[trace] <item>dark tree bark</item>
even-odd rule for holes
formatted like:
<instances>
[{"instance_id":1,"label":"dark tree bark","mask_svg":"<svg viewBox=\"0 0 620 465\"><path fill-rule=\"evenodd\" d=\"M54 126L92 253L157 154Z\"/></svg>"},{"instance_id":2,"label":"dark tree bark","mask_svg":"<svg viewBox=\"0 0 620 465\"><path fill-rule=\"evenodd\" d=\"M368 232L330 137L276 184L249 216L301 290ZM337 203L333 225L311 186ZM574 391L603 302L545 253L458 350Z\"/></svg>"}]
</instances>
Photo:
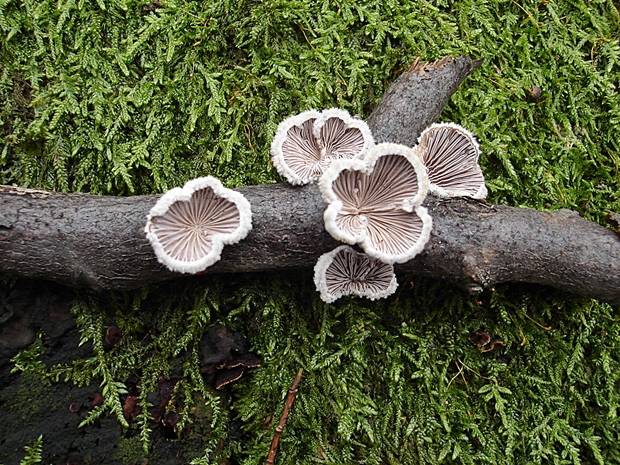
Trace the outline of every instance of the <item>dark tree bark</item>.
<instances>
[{"instance_id":1,"label":"dark tree bark","mask_svg":"<svg viewBox=\"0 0 620 465\"><path fill-rule=\"evenodd\" d=\"M434 223L430 241L422 255L398 268L427 276L446 279L475 290L503 282L541 283L574 293L616 302L620 302L620 240L616 234L569 211L551 213L501 206L465 199L440 200L429 196L426 203ZM131 289L178 277L158 263L143 232L146 216L158 196L138 196L126 198L54 193L0 186L0 272L51 280L75 287L88 287L98 290ZM322 215L325 207L316 186L296 187L277 184L239 188L252 205L254 227L249 236L239 244L225 247L221 261L208 269L208 273L249 272L312 267L320 255L338 245L324 230ZM437 117L449 97L477 64L466 57L425 64L418 63L396 80L369 119L369 123L378 140L413 144L421 131Z\"/></svg>"},{"instance_id":2,"label":"dark tree bark","mask_svg":"<svg viewBox=\"0 0 620 465\"><path fill-rule=\"evenodd\" d=\"M456 90L464 78L480 65L481 61L474 61L466 57L453 58L447 57L433 63L426 63L418 60L411 66L409 70L398 77L390 86L378 106L374 109L367 122L372 129L374 137L377 143L386 142L392 142L410 146L415 145L422 130L438 119L449 98Z\"/></svg>"}]
</instances>

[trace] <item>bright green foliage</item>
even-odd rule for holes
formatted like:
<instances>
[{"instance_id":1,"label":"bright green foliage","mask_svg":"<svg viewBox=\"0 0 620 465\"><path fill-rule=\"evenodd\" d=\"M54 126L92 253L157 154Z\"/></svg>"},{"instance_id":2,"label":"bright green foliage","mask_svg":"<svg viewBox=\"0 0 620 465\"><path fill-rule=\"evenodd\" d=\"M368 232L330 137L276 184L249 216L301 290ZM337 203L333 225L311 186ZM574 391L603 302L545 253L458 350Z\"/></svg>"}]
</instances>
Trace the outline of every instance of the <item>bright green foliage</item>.
<instances>
[{"instance_id":1,"label":"bright green foliage","mask_svg":"<svg viewBox=\"0 0 620 465\"><path fill-rule=\"evenodd\" d=\"M23 458L20 462L20 465L33 465L40 464L42 461L43 437L39 436L32 444L24 448L25 454Z\"/></svg>"},{"instance_id":2,"label":"bright green foliage","mask_svg":"<svg viewBox=\"0 0 620 465\"><path fill-rule=\"evenodd\" d=\"M482 161L493 202L542 208L571 208L603 224L608 211L620 211L620 13L612 0L530 1L497 0L421 1L202 1L58 0L0 0L0 182L70 191L121 194L159 192L202 174L218 175L229 187L277 180L269 161L269 144L280 119L305 109L339 106L366 117L391 81L418 56L429 62L448 54L468 54L485 60L454 97L441 118L464 125L478 134L483 152ZM330 307L317 300L309 274L293 279L276 275L237 278L225 284L162 286L147 293L76 303L75 312L84 343L93 346L92 357L44 371L38 359L41 347L36 345L15 359L17 369L78 384L101 383L106 402L85 421L109 413L125 424L119 399L129 375L140 375L141 406L160 376L182 376L174 397L180 413L180 436L200 431L204 447L194 464L216 463L225 456L245 465L263 463L290 381L301 366L306 372L278 454L278 464L328 463L333 464L545 463L560 464L620 463L620 319L609 305L586 300L572 301L546 291L511 286L487 294L478 303L445 286L420 281L412 291L402 278L400 292L385 302L372 303L350 298ZM204 384L198 369L199 342L205 327L221 321L248 335L264 365L235 385L230 405ZM483 327L505 345L483 354L469 340L470 333ZM129 428L148 451L150 438L148 411L145 407ZM123 342L107 352L101 344L106 324L113 322L123 329ZM539 101L525 99L532 86L543 88ZM233 421L242 425L243 438L229 436Z\"/></svg>"},{"instance_id":3,"label":"bright green foliage","mask_svg":"<svg viewBox=\"0 0 620 465\"><path fill-rule=\"evenodd\" d=\"M260 336L253 340L267 364L247 384L238 387L239 400L235 407L251 433L247 463L261 463L273 428L259 432L264 418L281 410L282 398L298 366L307 369L296 409L288 426L281 463L308 463L317 458L327 463L541 463L614 463L620 460L620 423L616 415L620 399L620 323L609 306L592 303L568 304L540 295L517 292L496 294L482 305L456 297L438 285L422 285L415 292L406 288L385 304L361 305L356 299L334 306L323 305L307 290L296 292L294 282L288 291L250 289L244 306L228 315L236 321L247 321L253 314L257 327L252 333ZM469 334L482 327L504 342L505 348L483 354L470 343Z\"/></svg>"},{"instance_id":4,"label":"bright green foliage","mask_svg":"<svg viewBox=\"0 0 620 465\"><path fill-rule=\"evenodd\" d=\"M350 298L337 305L323 305L306 283L309 275L283 285L276 276L261 283L248 280L212 284L210 292L199 292L191 285L163 287L158 296L96 304L79 304L74 308L84 339L94 344L93 357L49 369L47 378L84 384L103 379L105 402L91 417L109 411L125 424L117 399L124 386L114 385L134 373L141 378L143 412L147 412L146 393L154 391L159 376L182 375L172 401L180 415L179 432L191 424L192 435L200 430L205 450L195 463L217 463L217 458L231 455L242 464L262 464L289 385L300 366L306 373L285 432L278 463L366 463L370 464L507 463L599 464L620 462L620 320L610 306L586 301L567 302L545 291L504 290L483 297L483 301L468 300L447 291L441 285L422 282L412 290L406 283L393 299L370 305ZM199 374L198 355L201 336L208 322L220 321L251 336L252 349L260 355L264 364L235 386L232 404L225 407ZM123 331L123 342L108 352L98 348L106 321L115 321ZM482 328L504 345L483 353L470 342L470 334ZM149 417L145 414L130 426L134 438L141 438L147 452L149 445ZM244 440L230 439L228 421L242 422Z\"/></svg>"},{"instance_id":5,"label":"bright green foliage","mask_svg":"<svg viewBox=\"0 0 620 465\"><path fill-rule=\"evenodd\" d=\"M214 174L231 186L271 181L275 175L268 162L268 147L277 123L287 115L312 107L340 106L366 116L389 82L418 55L427 61L462 52L484 59L484 63L453 100L443 118L463 124L479 135L484 153L483 162L494 200L542 208L570 207L597 219L619 205L620 154L620 92L620 15L612 0L552 2L498 0L446 2L346 1L169 1L149 3L135 0L64 1L0 0L1 59L0 78L0 169L4 170L3 182L65 190L120 194L159 192L199 175ZM536 84L544 90L539 103L525 101L526 91Z\"/></svg>"},{"instance_id":6,"label":"bright green foliage","mask_svg":"<svg viewBox=\"0 0 620 465\"><path fill-rule=\"evenodd\" d=\"M46 378L55 381L70 381L81 387L101 379L101 392L104 398L103 404L91 410L80 426L92 424L97 418L106 413L114 415L123 427L129 426L124 416L120 400L121 395L127 393L126 387L122 381L134 374L140 375L139 398L140 411L135 420L134 426L146 453L149 449L151 420L147 394L157 391L157 380L181 375L182 379L175 386L171 403L179 415L178 430L182 431L186 425L200 418L208 418L202 428L205 433L204 444L207 451L215 450L218 439L226 432L227 412L221 409L218 396L206 387L199 369L199 343L215 307L210 301L210 291L192 289L196 298L186 307L179 305L177 299L169 299L164 302L157 302L158 312L147 310L154 302L143 303L145 292L130 298L114 299L106 305L99 305L93 301L77 302L73 310L82 334L81 344L92 344L93 356L87 359L79 359L69 365L57 365L48 371ZM119 326L123 334L123 342L112 350L106 350L103 341L106 327L104 321L106 315ZM155 317L155 325L144 321L145 309Z\"/></svg>"},{"instance_id":7,"label":"bright green foliage","mask_svg":"<svg viewBox=\"0 0 620 465\"><path fill-rule=\"evenodd\" d=\"M11 370L12 373L27 373L35 378L43 380L46 378L46 373L47 369L44 363L40 360L43 350L43 344L40 335L38 335L34 342L26 349L17 354L12 360L13 366Z\"/></svg>"}]
</instances>

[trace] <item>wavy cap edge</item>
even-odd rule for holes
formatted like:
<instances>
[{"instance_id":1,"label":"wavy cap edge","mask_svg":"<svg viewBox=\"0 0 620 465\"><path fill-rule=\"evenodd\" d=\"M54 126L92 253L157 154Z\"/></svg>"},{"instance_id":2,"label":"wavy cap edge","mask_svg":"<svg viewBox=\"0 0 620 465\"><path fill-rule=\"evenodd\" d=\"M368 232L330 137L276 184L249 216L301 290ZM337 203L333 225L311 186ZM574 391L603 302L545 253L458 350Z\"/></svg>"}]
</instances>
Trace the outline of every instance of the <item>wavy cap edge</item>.
<instances>
[{"instance_id":1,"label":"wavy cap edge","mask_svg":"<svg viewBox=\"0 0 620 465\"><path fill-rule=\"evenodd\" d=\"M208 176L190 180L181 188L174 188L164 193L152 208L147 216L147 220L144 231L155 252L158 261L172 271L189 274L194 274L204 270L220 260L224 245L229 245L237 243L246 237L252 229L252 215L250 202L240 193L227 188L216 178ZM233 233L217 233L212 236L212 247L209 253L199 260L189 262L176 259L170 256L165 250L156 234L150 230L153 217L165 215L171 205L179 201L189 201L194 192L208 187L212 189L215 195L230 201L234 204L239 212L239 224Z\"/></svg>"}]
</instances>

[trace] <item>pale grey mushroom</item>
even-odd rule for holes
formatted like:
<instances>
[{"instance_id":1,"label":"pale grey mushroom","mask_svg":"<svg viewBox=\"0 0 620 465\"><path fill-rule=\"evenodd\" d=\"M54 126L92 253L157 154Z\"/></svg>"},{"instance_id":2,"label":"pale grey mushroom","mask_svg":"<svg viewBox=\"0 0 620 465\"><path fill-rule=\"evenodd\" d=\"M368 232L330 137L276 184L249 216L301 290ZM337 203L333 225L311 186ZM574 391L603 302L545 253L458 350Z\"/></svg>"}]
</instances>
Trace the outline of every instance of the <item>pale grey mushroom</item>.
<instances>
[{"instance_id":1,"label":"pale grey mushroom","mask_svg":"<svg viewBox=\"0 0 620 465\"><path fill-rule=\"evenodd\" d=\"M224 245L236 243L246 237L252 227L252 217L250 205L243 195L238 192L226 188L214 177L202 177L187 182L183 188L175 188L165 193L152 208L147 218L145 232L159 261L173 271L184 273L196 273L204 270L219 260Z\"/></svg>"},{"instance_id":2,"label":"pale grey mushroom","mask_svg":"<svg viewBox=\"0 0 620 465\"><path fill-rule=\"evenodd\" d=\"M321 299L327 303L333 302L342 296L351 295L368 298L374 300L386 297L394 293L398 285L394 271L393 265L387 264L356 251L347 245L339 247L321 256L314 267L314 281L317 289L320 293Z\"/></svg>"},{"instance_id":3,"label":"pale grey mushroom","mask_svg":"<svg viewBox=\"0 0 620 465\"><path fill-rule=\"evenodd\" d=\"M473 134L460 126L453 123L441 123L432 125L423 131L418 141L417 151L428 171L431 192L441 197L471 197L477 199L484 199L487 194L484 178L478 162L480 152L478 144Z\"/></svg>"},{"instance_id":4,"label":"pale grey mushroom","mask_svg":"<svg viewBox=\"0 0 620 465\"><path fill-rule=\"evenodd\" d=\"M279 126L271 146L272 161L278 172L294 185L302 185L315 182L321 175L333 160L347 158L360 158L368 148L375 144L370 130L365 122L352 117L344 110L334 108L320 112L313 110L306 111L286 119Z\"/></svg>"},{"instance_id":5,"label":"pale grey mushroom","mask_svg":"<svg viewBox=\"0 0 620 465\"><path fill-rule=\"evenodd\" d=\"M335 160L319 181L319 188L328 206L324 213L325 229L336 239L348 244L359 244L368 255L387 263L402 263L411 259L423 249L430 236L432 221L426 209L421 205L428 191L428 179L425 168L413 149L398 144L384 143L372 147L362 160Z\"/></svg>"}]
</instances>

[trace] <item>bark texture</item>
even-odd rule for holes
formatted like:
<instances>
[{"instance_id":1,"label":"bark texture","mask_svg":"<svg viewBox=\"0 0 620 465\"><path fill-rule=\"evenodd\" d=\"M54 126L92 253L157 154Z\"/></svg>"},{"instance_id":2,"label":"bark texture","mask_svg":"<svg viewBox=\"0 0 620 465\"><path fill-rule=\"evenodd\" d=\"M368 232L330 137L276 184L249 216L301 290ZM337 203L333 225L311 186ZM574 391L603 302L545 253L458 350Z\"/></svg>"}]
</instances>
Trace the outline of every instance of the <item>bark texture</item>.
<instances>
[{"instance_id":1,"label":"bark texture","mask_svg":"<svg viewBox=\"0 0 620 465\"><path fill-rule=\"evenodd\" d=\"M372 130L376 143L392 142L410 146L415 145L422 130L438 119L449 98L456 90L464 78L481 64L481 61L474 61L467 57L461 57L455 58L447 57L429 64L418 60L411 65L410 69L398 77L390 86L380 102L369 117L367 121Z\"/></svg>"},{"instance_id":2,"label":"bark texture","mask_svg":"<svg viewBox=\"0 0 620 465\"><path fill-rule=\"evenodd\" d=\"M397 269L449 280L474 290L504 282L541 283L571 292L614 302L620 302L620 239L616 233L582 219L575 212L561 211L553 213L494 205L466 199L440 200L429 196L426 204L434 221L431 239L424 252L411 262L401 265ZM143 232L146 215L159 196L109 197L80 194L60 194L5 186L0 188L0 272L22 276L49 279L72 287L89 287L96 290L118 290L131 289L178 277L158 263ZM253 230L243 242L224 248L221 261L208 269L208 273L251 272L312 267L319 256L339 245L324 230L322 217L325 206L316 186L297 187L275 184L240 188L253 207ZM435 120L449 97L468 74L477 67L477 62L462 57L429 64L417 63L395 81L369 119L370 126L379 141L393 141L412 145L425 127Z\"/></svg>"}]
</instances>

